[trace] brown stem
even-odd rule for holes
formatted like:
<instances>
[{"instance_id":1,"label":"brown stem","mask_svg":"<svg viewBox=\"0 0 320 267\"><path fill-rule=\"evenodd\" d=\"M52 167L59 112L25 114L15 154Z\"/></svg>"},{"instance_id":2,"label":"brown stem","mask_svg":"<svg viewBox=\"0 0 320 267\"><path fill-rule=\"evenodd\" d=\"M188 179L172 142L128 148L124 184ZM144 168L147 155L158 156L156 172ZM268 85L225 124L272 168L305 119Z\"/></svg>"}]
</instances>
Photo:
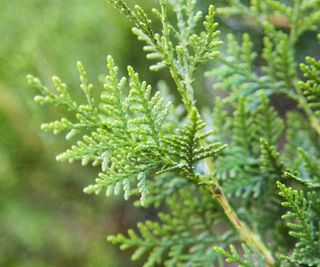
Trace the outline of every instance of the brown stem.
<instances>
[{"instance_id":1,"label":"brown stem","mask_svg":"<svg viewBox=\"0 0 320 267\"><path fill-rule=\"evenodd\" d=\"M317 133L319 136L320 134L320 123L318 119L319 118L316 118L312 111L309 107L307 103L306 102L301 100L298 104L305 112L309 120L312 127Z\"/></svg>"},{"instance_id":2,"label":"brown stem","mask_svg":"<svg viewBox=\"0 0 320 267\"><path fill-rule=\"evenodd\" d=\"M241 237L248 246L254 249L257 249L260 254L263 255L267 266L271 267L275 267L275 262L270 252L261 240L258 235L251 231L245 223L240 220L235 212L232 208L228 200L218 184L214 189L211 189L211 192L223 209L225 214L229 219L234 226Z\"/></svg>"},{"instance_id":3,"label":"brown stem","mask_svg":"<svg viewBox=\"0 0 320 267\"><path fill-rule=\"evenodd\" d=\"M239 219L222 190L214 173L214 163L210 158L206 158L206 163L210 173L212 176L212 180L214 187L210 186L208 189L217 200L220 205L223 209L225 214L229 220L233 225L241 237L244 242L251 248L256 249L264 258L265 262L268 267L275 267L275 261L271 253L264 244L257 234L252 231L246 224Z\"/></svg>"}]
</instances>

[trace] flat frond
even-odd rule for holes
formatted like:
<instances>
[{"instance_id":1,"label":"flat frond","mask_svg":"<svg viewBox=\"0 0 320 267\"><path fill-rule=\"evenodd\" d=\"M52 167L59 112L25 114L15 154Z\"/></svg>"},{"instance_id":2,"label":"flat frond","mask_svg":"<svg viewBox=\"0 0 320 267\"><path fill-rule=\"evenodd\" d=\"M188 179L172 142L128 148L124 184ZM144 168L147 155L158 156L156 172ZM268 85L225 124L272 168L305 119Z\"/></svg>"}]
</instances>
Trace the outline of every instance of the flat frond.
<instances>
[{"instance_id":1,"label":"flat frond","mask_svg":"<svg viewBox=\"0 0 320 267\"><path fill-rule=\"evenodd\" d=\"M206 158L215 158L223 152L225 145L221 145L221 143L206 144L205 140L212 132L203 133L202 131L205 127L205 124L197 110L193 108L189 116L189 122L182 128L178 129L178 135L165 135L162 141L166 144L167 152L172 158L172 162L166 166L163 167L160 172L174 171L179 173L180 175L184 175L195 181L199 181L199 178L195 171L195 164L199 161Z\"/></svg>"},{"instance_id":2,"label":"flat frond","mask_svg":"<svg viewBox=\"0 0 320 267\"><path fill-rule=\"evenodd\" d=\"M143 266L156 266L160 265L173 267L176 266L210 266L221 257L213 249L214 246L223 243L228 244L237 238L229 231L217 234L212 231L212 226L219 223L219 216L221 216L214 202L210 201L210 195L203 193L196 200L194 197L195 191L181 190L177 196L167 199L171 214L159 213L159 222L145 221L147 222L138 224L138 231L129 230L127 236L121 234L109 237L108 240L116 244L120 244L121 249L135 248L135 251L132 256L132 260L138 260L147 254L147 259Z\"/></svg>"},{"instance_id":3,"label":"flat frond","mask_svg":"<svg viewBox=\"0 0 320 267\"><path fill-rule=\"evenodd\" d=\"M320 264L320 254L319 221L319 215L312 211L314 203L309 199L309 195L306 197L303 191L294 190L290 187L286 187L284 184L278 183L278 186L280 190L280 194L285 200L282 204L283 206L288 208L289 210L282 218L287 221L287 225L290 230L289 234L297 240L294 251L290 256L284 255L285 259L293 263L299 264L304 264L308 266L315 266Z\"/></svg>"},{"instance_id":4,"label":"flat frond","mask_svg":"<svg viewBox=\"0 0 320 267\"><path fill-rule=\"evenodd\" d=\"M128 96L123 96L126 92L126 78L117 79L118 68L114 64L113 59L109 56L107 60L108 73L101 94L101 103L96 103L92 95L93 86L88 83L86 73L82 65L78 63L81 83L80 87L86 95L87 104L79 104L73 100L66 87L59 79L54 78L57 94L42 86L36 78L29 77L30 82L43 94L35 99L41 103L46 103L64 106L74 113L75 122L64 118L52 123L44 124L42 128L58 133L64 131L68 132L67 137L70 138L77 133L84 135L82 140L80 140L68 150L57 157L58 160L69 161L80 160L84 165L90 162L95 166L100 166L101 172L93 185L88 186L84 191L99 193L105 189L109 195L112 191L116 194L123 190L126 199L136 187L141 195L141 201L145 203L148 192L147 177L163 165L162 149L159 142L162 128L169 110L170 103L164 104L163 99L158 92L152 97L151 92L151 87L145 82L140 81L137 73L129 66L128 70L129 82Z\"/></svg>"},{"instance_id":5,"label":"flat frond","mask_svg":"<svg viewBox=\"0 0 320 267\"><path fill-rule=\"evenodd\" d=\"M314 110L316 115L320 118L320 65L320 61L310 57L307 57L306 60L308 64L309 65L301 64L300 66L305 78L306 78L306 81L302 82L300 82L300 86L307 98L310 108Z\"/></svg>"},{"instance_id":6,"label":"flat frond","mask_svg":"<svg viewBox=\"0 0 320 267\"><path fill-rule=\"evenodd\" d=\"M215 247L215 249L218 253L223 255L226 259L227 264L228 263L236 263L241 267L261 267L265 266L265 264L264 260L259 254L257 251L249 249L248 247L243 244L242 245L243 255L239 254L239 253L234 245L230 245L230 252L226 251L226 250L220 247Z\"/></svg>"}]
</instances>

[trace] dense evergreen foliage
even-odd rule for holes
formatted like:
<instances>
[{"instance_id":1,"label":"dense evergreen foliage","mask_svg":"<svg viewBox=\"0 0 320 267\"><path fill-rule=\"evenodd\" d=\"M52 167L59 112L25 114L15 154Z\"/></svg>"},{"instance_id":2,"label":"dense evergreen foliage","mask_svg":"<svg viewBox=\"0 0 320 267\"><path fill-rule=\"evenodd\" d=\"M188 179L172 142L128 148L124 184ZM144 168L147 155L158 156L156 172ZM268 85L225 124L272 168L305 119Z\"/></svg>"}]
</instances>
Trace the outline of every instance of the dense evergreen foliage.
<instances>
[{"instance_id":1,"label":"dense evergreen foliage","mask_svg":"<svg viewBox=\"0 0 320 267\"><path fill-rule=\"evenodd\" d=\"M215 8L210 4L206 17L199 11L196 0L159 0L160 7L152 11L163 27L157 33L150 17L140 6L131 7L121 0L109 0L109 2L134 24L133 32L143 44L148 59L157 61L150 67L150 71L168 70L181 97L181 101L164 90L153 90L130 66L125 77L121 78L111 55L107 59L107 74L101 90L89 83L85 69L81 63L77 63L85 102L80 104L72 97L66 85L57 77L53 78L56 91L48 89L36 78L28 75L28 80L40 93L34 99L39 103L66 107L66 116L59 120L41 125L43 129L55 133L66 132L66 139L77 139L74 145L56 159L69 161L80 160L84 166L89 163L100 168L100 172L94 183L84 189L88 193L123 194L125 199L133 198L137 206L159 208L158 219L139 223L137 231L129 230L128 235L120 234L107 238L113 243L120 244L122 249L135 248L132 260L142 259L144 266L226 266L225 261L234 262L241 266L320 266L320 114L320 62L310 54L300 68L296 48L306 32L316 31L320 21L320 1L314 0L274 1L253 1L248 5L236 0L217 10L226 21L236 16L241 17L248 30L238 43L235 33L228 34L221 52L218 25L215 21ZM195 74L201 63L213 62L212 70L205 74L213 79L213 87L216 96L212 111L202 112L197 103L194 85ZM280 110L272 103L276 98L289 99L298 107L293 110ZM261 47L252 41L253 32L258 33ZM171 16L170 9L174 11L175 19Z\"/></svg>"}]
</instances>

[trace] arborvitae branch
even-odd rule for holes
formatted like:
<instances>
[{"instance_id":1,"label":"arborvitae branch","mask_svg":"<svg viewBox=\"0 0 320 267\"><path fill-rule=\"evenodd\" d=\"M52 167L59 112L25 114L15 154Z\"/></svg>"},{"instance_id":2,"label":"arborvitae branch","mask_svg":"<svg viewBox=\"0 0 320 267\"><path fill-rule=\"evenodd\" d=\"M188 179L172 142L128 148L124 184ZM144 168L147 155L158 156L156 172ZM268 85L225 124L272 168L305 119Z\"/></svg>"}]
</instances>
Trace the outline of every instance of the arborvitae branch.
<instances>
[{"instance_id":1,"label":"arborvitae branch","mask_svg":"<svg viewBox=\"0 0 320 267\"><path fill-rule=\"evenodd\" d=\"M157 43L152 43L152 36L149 36L140 26L135 32L141 40L145 41L154 48L152 49L148 47L148 51L155 51L161 54L165 64L169 67L172 76L177 85L179 91L185 104L187 110L191 111L193 93L193 88L191 91L191 82L190 84L191 77L189 71L183 70L183 66L176 65L178 62L183 63L180 55L180 62L179 59L175 63L174 54L174 49L170 40L170 29L167 16L167 0L160 0L161 12L158 12L162 23L162 37L153 38L158 39ZM259 246L258 250L266 256L266 260L271 267L273 264L273 260L271 255L260 241L256 238L248 238L252 233L241 222L239 225L239 220L234 212L230 212L232 209L225 197L221 197L218 194L218 200L224 209L227 209L226 214L229 218L241 235L250 246ZM204 23L207 33L201 34L201 38L214 38L218 35L214 33L215 25L212 26L214 14L213 7L210 7L206 22ZM181 52L179 47L175 47L178 57ZM189 67L193 64L197 64L197 62L189 62L185 65ZM216 179L212 179L216 187L220 189ZM213 166L211 162L207 160L208 167L212 168ZM180 76L185 82L185 86L181 83ZM212 49L215 45L215 43L208 47ZM198 46L201 47L199 43L202 39L198 39ZM204 45L208 45L208 41L204 41ZM184 49L189 49L186 47L181 47ZM211 169L211 174L213 173L213 169ZM243 49L246 53L246 48ZM178 168L175 166L174 170ZM192 98L189 99L190 95ZM183 165L180 167L184 168Z\"/></svg>"},{"instance_id":2,"label":"arborvitae branch","mask_svg":"<svg viewBox=\"0 0 320 267\"><path fill-rule=\"evenodd\" d=\"M307 57L308 65L301 65L306 81L299 82L296 59L296 41L305 31L314 29L320 19L320 13L316 10L319 0L305 1L296 0L289 4L273 0L263 1L259 0L253 1L247 6L239 0L231 0L232 5L221 9L226 15L247 15L247 25L254 21L263 31L262 50L260 56L249 34L243 34L241 43L237 42L233 34L228 36L226 54L219 58L219 64L209 74L219 81L213 85L231 93L222 100L216 100L213 113L213 132L208 128L195 104L193 79L199 64L216 58L221 44L215 21L215 9L210 5L206 17L198 10L196 0L160 0L160 10L153 10L161 22L162 30L157 34L147 13L139 6L131 8L122 0L108 0L111 4L134 23L133 33L145 44L144 48L148 59L157 60L149 69L156 70L167 67L174 81L184 105L180 114L175 114L177 107L165 101L159 92L153 93L150 85L141 80L132 67L128 67L128 76L118 79L118 69L110 56L107 60L108 73L99 99L93 97L94 87L88 81L86 72L81 63L77 64L80 74L80 87L85 97L85 104L79 104L70 94L65 84L55 77L55 93L43 86L38 79L28 76L29 81L41 94L34 99L39 103L58 105L67 109L72 116L42 125L42 129L56 133L66 132L67 140L81 136L70 149L58 156L58 160L80 160L84 165L90 162L101 170L94 184L87 187L86 192L117 194L123 191L125 199L139 194L138 206L153 205L157 207L163 205L168 208L168 213L159 213L159 221L138 224L138 234L129 229L128 237L121 234L109 238L112 242L121 244L122 249L137 248L131 259L136 260L147 254L146 267L161 264L168 266L211 266L216 263L222 264L221 258L212 248L218 246L217 251L225 256L229 262L235 262L242 266L279 266L274 257L284 253L290 254L291 246L283 242L274 248L273 254L262 240L269 239L275 242L285 239L286 226L278 215L284 212L276 188L276 180L301 186L300 192L279 183L280 195L287 200L282 204L291 210L284 217L288 222L289 234L297 239L292 255L284 257L291 263L312 266L319 266L319 227L320 201L318 195L320 186L319 154L320 117L319 61ZM284 94L298 103L304 114L288 113L285 124L269 100L270 95ZM275 218L276 229L271 230L270 222L262 222L267 216ZM244 243L242 255L232 246L235 242ZM172 23L167 8L174 8L177 19ZM212 228L224 225L227 220L233 227L216 231ZM304 115L311 121L311 127L305 119ZM223 249L230 245L230 253ZM260 214L264 216L254 221Z\"/></svg>"}]
</instances>

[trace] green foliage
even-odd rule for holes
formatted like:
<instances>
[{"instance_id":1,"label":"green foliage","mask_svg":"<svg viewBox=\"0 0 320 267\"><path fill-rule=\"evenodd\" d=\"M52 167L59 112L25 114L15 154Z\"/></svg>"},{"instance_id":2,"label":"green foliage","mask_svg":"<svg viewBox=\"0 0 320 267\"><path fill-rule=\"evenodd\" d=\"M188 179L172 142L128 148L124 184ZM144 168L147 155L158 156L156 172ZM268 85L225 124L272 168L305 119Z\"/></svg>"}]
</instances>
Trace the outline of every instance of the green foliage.
<instances>
[{"instance_id":1,"label":"green foliage","mask_svg":"<svg viewBox=\"0 0 320 267\"><path fill-rule=\"evenodd\" d=\"M247 101L243 98L240 99L233 114L217 114L215 109L213 116L215 120L213 127L219 129L219 133L231 137L230 145L226 150L225 156L218 159L216 165L216 171L219 178L223 180L225 192L228 194L246 197L254 195L256 197L260 196L263 192L263 188L265 189L273 184L275 179L282 175L285 170L277 152L270 144L276 145L283 132L284 125L282 120L274 109L270 105L269 101L263 94L260 98L261 102L259 106L249 111ZM230 125L227 127L221 127L220 122L222 118L219 116L224 116L225 126ZM261 143L260 147L255 144ZM215 125L216 121L220 125Z\"/></svg>"},{"instance_id":2,"label":"green foliage","mask_svg":"<svg viewBox=\"0 0 320 267\"><path fill-rule=\"evenodd\" d=\"M190 122L181 129L178 129L179 135L165 135L162 141L167 145L167 152L174 160L164 167L160 172L174 171L184 177L188 178L197 182L201 181L200 177L195 172L195 164L199 161L206 158L216 158L223 150L225 146L218 143L207 145L205 145L205 138L209 136L211 132L204 133L200 131L204 130L205 124L196 109L192 109L189 119Z\"/></svg>"},{"instance_id":3,"label":"green foliage","mask_svg":"<svg viewBox=\"0 0 320 267\"><path fill-rule=\"evenodd\" d=\"M139 234L130 229L127 237L121 234L107 238L113 243L121 245L120 249L127 249L134 248L136 249L132 256L132 260L142 259L144 254L148 254L148 258L143 266L157 266L160 264L166 266L212 266L212 263L220 259L219 255L212 249L214 245L227 244L236 240L235 236L229 230L221 234L212 232L212 226L218 226L223 215L214 202L210 201L211 196L203 190L200 195L193 187L193 190L180 190L176 196L166 199L170 213L159 213L159 222L148 221L138 224ZM197 198L193 198L196 194Z\"/></svg>"},{"instance_id":4,"label":"green foliage","mask_svg":"<svg viewBox=\"0 0 320 267\"><path fill-rule=\"evenodd\" d=\"M64 106L74 114L76 122L63 118L54 122L43 124L42 129L56 133L67 132L66 138L70 139L81 131L85 133L89 131L91 135L84 135L82 141L79 141L68 150L57 157L58 160L71 162L75 160L81 160L84 166L91 161L93 166L101 166L101 171L94 184L85 188L85 192L98 194L104 189L109 196L112 192L117 195L123 188L125 199L129 198L136 187L141 195L141 203L145 203L148 193L147 176L155 172L161 173L172 172L198 182L200 178L194 171L195 163L205 158L218 156L224 147L217 143L206 145L199 145L210 133L199 133L205 126L196 109L192 109L189 119L190 123L178 131L179 135L166 133L164 123L171 104L164 104L159 92L151 97L151 87L145 82L141 82L132 67L128 67L129 85L129 91L127 97L123 97L126 85L126 77L118 80L117 75L118 69L114 64L113 59L109 56L107 65L109 73L106 78L101 95L101 105L96 104L92 96L93 86L87 82L87 75L82 65L78 62L78 68L80 73L81 87L86 97L87 103L78 105L68 93L66 85L57 78L53 78L57 93L52 92L43 86L37 78L28 77L30 83L39 90L42 95L36 96L34 100L42 104L51 104Z\"/></svg>"},{"instance_id":5,"label":"green foliage","mask_svg":"<svg viewBox=\"0 0 320 267\"><path fill-rule=\"evenodd\" d=\"M295 112L287 112L287 121L288 125L287 134L286 154L288 163L289 163L296 168L300 168L295 165L296 164L301 165L301 162L297 156L297 147L301 147L305 151L311 156L318 156L318 150L319 146L318 141L318 136L316 132L312 129L312 125L308 122L302 114Z\"/></svg>"},{"instance_id":6,"label":"green foliage","mask_svg":"<svg viewBox=\"0 0 320 267\"><path fill-rule=\"evenodd\" d=\"M221 13L227 16L239 15L246 18L245 22L251 25L255 22L255 26L272 28L274 30L277 28L290 28L291 32L291 37L294 42L306 31L311 30L316 30L320 20L320 13L318 9L319 4L319 0L314 0L308 1L298 0L284 1L270 0L264 1L260 0L250 1L250 5L248 7L245 1L237 0L228 0L228 6L220 8Z\"/></svg>"},{"instance_id":7,"label":"green foliage","mask_svg":"<svg viewBox=\"0 0 320 267\"><path fill-rule=\"evenodd\" d=\"M143 202L148 191L145 178L146 174L158 167L157 159L161 158L161 148L159 144L159 136L162 124L167 114L169 107L164 105L159 93L151 97L151 87L144 82L140 82L139 78L132 68L128 67L129 83L130 90L127 97L122 99L126 78L118 81L117 74L118 70L115 66L112 58L108 57L108 65L109 74L106 79L101 96L102 106L100 110L91 95L93 85L87 83L86 74L81 64L78 64L80 73L81 87L85 94L87 101L86 105L77 105L66 90L66 86L55 77L54 80L58 94L54 94L42 86L36 78L29 77L30 82L34 84L43 95L34 99L41 103L53 103L65 106L71 111L75 112L74 116L78 122L74 123L64 118L58 121L42 125L43 129L57 133L61 131L67 131L67 140L80 131L92 131L90 135L85 135L82 141L78 141L72 148L59 156L58 160L81 160L83 165L91 162L95 166L100 165L102 170L94 185L87 187L84 191L98 193L105 188L108 194L112 192L118 194L122 187L126 198L130 197L131 183L135 182L140 192Z\"/></svg>"},{"instance_id":8,"label":"green foliage","mask_svg":"<svg viewBox=\"0 0 320 267\"><path fill-rule=\"evenodd\" d=\"M88 82L87 75L82 65L78 64L82 89L86 99L86 104L78 104L70 94L65 84L57 78L53 79L56 89L56 94L42 85L39 80L30 76L29 81L41 94L34 99L41 104L51 104L65 107L72 119L65 118L43 125L42 129L56 133L66 132L67 140L78 135L80 140L67 151L58 156L58 160L81 160L83 164L91 163L100 168L100 173L94 184L87 187L85 192L98 194L102 191L118 194L123 190L125 199L139 196L136 205L160 209L157 219L139 223L137 231L129 230L127 235L121 234L109 237L110 241L117 244L123 249L135 248L132 260L145 260L144 266L211 266L215 264L225 266L219 253L240 266L279 266L287 263L311 266L319 266L319 176L319 145L320 125L318 115L319 101L319 61L307 57L309 66L301 65L306 81L298 82L302 79L297 68L298 40L306 31L314 30L320 18L317 8L318 1L293 1L287 4L279 1L252 1L248 7L240 1L230 1L231 6L220 9L221 14L246 16L249 24L251 19L258 25L251 30L259 30L261 49L249 33L243 33L241 43L236 42L236 34L229 34L226 39L227 47L219 58L217 49L220 45L213 6L209 6L207 15L204 19L195 0L159 1L160 9L153 10L162 27L158 34L149 15L140 6L130 7L122 0L110 0L109 2L134 24L133 33L145 44L144 49L148 58L158 62L149 68L156 71L167 67L183 103L182 112L178 112L179 106L172 96L161 95L159 90L153 93L151 86L141 80L132 67L128 67L128 77L118 79L118 70L110 56L107 61L108 73L100 93ZM195 100L194 78L200 64L215 59L215 68L206 75L213 76L213 87L224 90L222 98L216 97L213 109L208 115L213 126L203 120ZM294 102L298 110L292 111L277 104L277 100ZM177 17L174 21L168 11L171 6ZM241 253L236 250L237 244L243 244ZM285 184L302 188L298 192ZM281 217L287 207L291 210ZM231 244L229 253L224 249ZM173 99L171 104L167 102L167 98ZM282 206L282 196L286 199Z\"/></svg>"},{"instance_id":9,"label":"green foliage","mask_svg":"<svg viewBox=\"0 0 320 267\"><path fill-rule=\"evenodd\" d=\"M265 87L259 80L258 76L252 72L254 60L256 59L256 53L252 51L253 47L253 44L248 34L243 34L243 42L241 46L236 42L234 35L230 34L227 37L227 46L228 56L220 58L223 63L221 67L213 69L213 70L207 73L207 76L219 77L219 81L215 84L215 88L223 90L231 89L233 90L237 90L234 95L230 97L230 101L241 97L242 96L246 96L260 89Z\"/></svg>"},{"instance_id":10,"label":"green foliage","mask_svg":"<svg viewBox=\"0 0 320 267\"><path fill-rule=\"evenodd\" d=\"M196 1L190 0L169 1L165 0L160 1L161 10L153 9L154 12L160 20L162 24L162 33L154 33L151 21L147 15L141 7L137 5L132 10L127 4L121 0L109 0L109 2L130 19L136 25L133 29L134 34L137 35L138 39L145 43L144 50L147 54L147 58L160 61L149 68L152 70L158 70L167 66L176 84L183 101L188 109L190 109L194 101L192 84L193 80L193 76L198 64L215 58L219 53L216 49L222 44L217 39L220 33L216 31L217 25L214 21L215 14L214 7L210 6L208 10L208 14L203 22L203 31L196 33L196 27L198 23L202 18L202 12L195 11ZM168 21L167 10L168 4L173 6L177 15L177 27L175 27Z\"/></svg>"},{"instance_id":11,"label":"green foliage","mask_svg":"<svg viewBox=\"0 0 320 267\"><path fill-rule=\"evenodd\" d=\"M228 252L220 247L216 247L215 250L219 253L226 257L226 262L231 263L236 263L241 267L252 267L265 266L264 263L264 259L262 258L261 257L257 251L251 251L249 248L242 244L243 254L243 256L240 256L235 246L231 245L230 246L230 252Z\"/></svg>"},{"instance_id":12,"label":"green foliage","mask_svg":"<svg viewBox=\"0 0 320 267\"><path fill-rule=\"evenodd\" d=\"M258 96L262 93L269 95L280 93L284 93L291 97L294 86L293 82L296 76L294 56L294 50L290 47L289 36L281 32L266 31L266 35L263 40L263 48L261 55L264 60L264 65L257 66L257 54L253 49L253 44L250 38L249 34L244 34L242 38L242 45L235 40L235 36L230 33L227 37L227 53L220 58L221 66L217 67L211 71L207 72L206 76L213 76L218 78L218 83L214 84L214 88L225 90L231 90L231 95L226 99L231 102L245 96L253 102L259 98Z\"/></svg>"},{"instance_id":13,"label":"green foliage","mask_svg":"<svg viewBox=\"0 0 320 267\"><path fill-rule=\"evenodd\" d=\"M300 82L300 86L306 96L309 103L310 108L314 109L315 110L315 114L319 117L320 98L320 61L310 57L307 57L306 60L308 64L309 65L301 64L300 67L304 74L304 77L308 80L304 82Z\"/></svg>"},{"instance_id":14,"label":"green foliage","mask_svg":"<svg viewBox=\"0 0 320 267\"><path fill-rule=\"evenodd\" d=\"M306 197L302 190L295 190L280 183L277 184L280 190L280 195L286 200L281 204L290 210L282 217L287 221L288 228L290 229L289 234L298 240L296 241L294 250L290 256L285 255L285 259L293 263L300 265L304 264L308 266L318 266L320 263L320 251L319 210L319 199L316 192L309 192Z\"/></svg>"}]
</instances>

